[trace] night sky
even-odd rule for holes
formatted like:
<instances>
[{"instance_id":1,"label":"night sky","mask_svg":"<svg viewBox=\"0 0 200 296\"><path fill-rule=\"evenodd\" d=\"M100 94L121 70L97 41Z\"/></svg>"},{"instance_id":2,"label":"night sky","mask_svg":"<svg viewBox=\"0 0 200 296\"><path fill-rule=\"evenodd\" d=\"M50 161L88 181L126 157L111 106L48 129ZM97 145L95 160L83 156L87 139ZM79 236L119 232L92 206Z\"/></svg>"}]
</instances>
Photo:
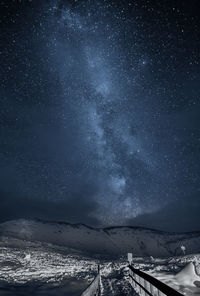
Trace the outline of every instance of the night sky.
<instances>
[{"instance_id":1,"label":"night sky","mask_svg":"<svg viewBox=\"0 0 200 296\"><path fill-rule=\"evenodd\" d=\"M0 67L0 221L22 218L65 221L74 223L82 222L92 226L123 225L138 225L173 231L200 230L200 53L200 12L197 0L185 1L147 0L113 1L109 0L39 1L1 0L0 21L1 31Z\"/></svg>"}]
</instances>

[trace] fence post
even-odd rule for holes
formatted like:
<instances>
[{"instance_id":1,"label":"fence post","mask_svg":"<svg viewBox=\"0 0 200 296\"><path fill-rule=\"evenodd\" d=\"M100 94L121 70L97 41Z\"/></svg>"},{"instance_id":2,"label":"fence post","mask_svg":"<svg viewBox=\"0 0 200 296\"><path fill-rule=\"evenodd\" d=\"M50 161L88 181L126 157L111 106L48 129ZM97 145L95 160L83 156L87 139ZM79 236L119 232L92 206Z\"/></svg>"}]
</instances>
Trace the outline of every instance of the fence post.
<instances>
[{"instance_id":1,"label":"fence post","mask_svg":"<svg viewBox=\"0 0 200 296\"><path fill-rule=\"evenodd\" d=\"M140 293L142 293L142 289L140 285L139 288ZM139 282L141 285L141 277L139 275Z\"/></svg>"},{"instance_id":2,"label":"fence post","mask_svg":"<svg viewBox=\"0 0 200 296\"><path fill-rule=\"evenodd\" d=\"M129 264L130 266L132 264L133 258L132 253L128 253L127 256Z\"/></svg>"}]
</instances>

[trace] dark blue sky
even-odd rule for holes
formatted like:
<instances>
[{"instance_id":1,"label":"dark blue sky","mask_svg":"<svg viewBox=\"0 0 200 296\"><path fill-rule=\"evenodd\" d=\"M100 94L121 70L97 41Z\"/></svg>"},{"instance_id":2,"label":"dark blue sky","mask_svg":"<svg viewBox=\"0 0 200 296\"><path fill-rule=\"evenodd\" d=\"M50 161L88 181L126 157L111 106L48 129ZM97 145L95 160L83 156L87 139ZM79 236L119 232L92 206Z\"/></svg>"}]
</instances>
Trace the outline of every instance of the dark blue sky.
<instances>
[{"instance_id":1,"label":"dark blue sky","mask_svg":"<svg viewBox=\"0 0 200 296\"><path fill-rule=\"evenodd\" d=\"M199 189L200 157L199 153L200 143L200 89L200 39L198 1L114 1L1 1L1 39L0 62L1 66L0 137L0 173L1 221L19 218L35 218L73 222L83 222L92 225L135 224L167 230L198 230L200 221L199 214L200 206Z\"/></svg>"}]
</instances>

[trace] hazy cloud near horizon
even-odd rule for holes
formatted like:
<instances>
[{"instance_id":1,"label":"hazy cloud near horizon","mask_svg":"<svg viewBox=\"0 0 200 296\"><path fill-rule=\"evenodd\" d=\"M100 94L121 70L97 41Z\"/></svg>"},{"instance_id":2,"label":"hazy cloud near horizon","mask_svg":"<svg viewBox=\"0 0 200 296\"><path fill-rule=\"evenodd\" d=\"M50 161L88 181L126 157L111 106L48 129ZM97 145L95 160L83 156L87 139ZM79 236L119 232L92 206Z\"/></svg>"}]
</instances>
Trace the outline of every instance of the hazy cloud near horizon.
<instances>
[{"instance_id":1,"label":"hazy cloud near horizon","mask_svg":"<svg viewBox=\"0 0 200 296\"><path fill-rule=\"evenodd\" d=\"M194 195L189 198L181 200L176 201L169 204L159 210L152 213L144 214L140 215L133 219L128 220L127 223L128 224L136 226L136 225L167 231L176 231L181 232L196 231L200 231L200 212L199 195Z\"/></svg>"}]
</instances>

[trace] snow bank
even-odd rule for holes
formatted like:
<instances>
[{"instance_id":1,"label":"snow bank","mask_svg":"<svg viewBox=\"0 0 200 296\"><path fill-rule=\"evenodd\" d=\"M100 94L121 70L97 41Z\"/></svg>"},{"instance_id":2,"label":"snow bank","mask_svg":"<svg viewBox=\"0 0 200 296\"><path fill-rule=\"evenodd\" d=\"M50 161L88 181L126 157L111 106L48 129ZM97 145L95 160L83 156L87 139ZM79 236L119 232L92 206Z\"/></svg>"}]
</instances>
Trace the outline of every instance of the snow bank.
<instances>
[{"instance_id":1,"label":"snow bank","mask_svg":"<svg viewBox=\"0 0 200 296\"><path fill-rule=\"evenodd\" d=\"M192 262L190 262L175 276L175 280L181 285L188 286L195 286L194 282L196 281L200 281L200 278L196 273L194 265Z\"/></svg>"}]
</instances>

